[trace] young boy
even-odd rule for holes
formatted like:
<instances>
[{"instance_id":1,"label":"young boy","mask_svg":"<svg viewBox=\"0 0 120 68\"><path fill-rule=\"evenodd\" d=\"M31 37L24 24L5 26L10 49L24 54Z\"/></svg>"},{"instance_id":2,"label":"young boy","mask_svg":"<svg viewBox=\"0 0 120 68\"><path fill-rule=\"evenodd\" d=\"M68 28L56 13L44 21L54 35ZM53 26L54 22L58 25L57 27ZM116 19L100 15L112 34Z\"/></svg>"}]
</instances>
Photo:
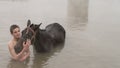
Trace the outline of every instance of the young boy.
<instances>
[{"instance_id":1,"label":"young boy","mask_svg":"<svg viewBox=\"0 0 120 68\"><path fill-rule=\"evenodd\" d=\"M23 50L19 53L17 54L14 49L14 47L20 38L21 36L20 29L18 25L11 25L10 28L10 32L13 37L9 42L8 45L9 51L12 57L12 59L20 61L22 61L26 60L29 56L30 54L29 47L31 44L30 40L27 40L26 44L24 41L23 44Z\"/></svg>"}]
</instances>

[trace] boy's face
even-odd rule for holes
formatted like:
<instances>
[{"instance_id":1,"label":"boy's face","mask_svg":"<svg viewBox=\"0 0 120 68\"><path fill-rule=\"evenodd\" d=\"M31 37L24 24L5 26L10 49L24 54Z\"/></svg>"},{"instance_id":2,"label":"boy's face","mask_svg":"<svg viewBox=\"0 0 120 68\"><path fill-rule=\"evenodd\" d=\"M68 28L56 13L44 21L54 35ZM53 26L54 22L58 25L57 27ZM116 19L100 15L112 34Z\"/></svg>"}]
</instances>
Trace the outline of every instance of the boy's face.
<instances>
[{"instance_id":1,"label":"boy's face","mask_svg":"<svg viewBox=\"0 0 120 68\"><path fill-rule=\"evenodd\" d=\"M20 28L15 28L12 33L13 37L17 39L19 39L21 37L20 32Z\"/></svg>"}]
</instances>

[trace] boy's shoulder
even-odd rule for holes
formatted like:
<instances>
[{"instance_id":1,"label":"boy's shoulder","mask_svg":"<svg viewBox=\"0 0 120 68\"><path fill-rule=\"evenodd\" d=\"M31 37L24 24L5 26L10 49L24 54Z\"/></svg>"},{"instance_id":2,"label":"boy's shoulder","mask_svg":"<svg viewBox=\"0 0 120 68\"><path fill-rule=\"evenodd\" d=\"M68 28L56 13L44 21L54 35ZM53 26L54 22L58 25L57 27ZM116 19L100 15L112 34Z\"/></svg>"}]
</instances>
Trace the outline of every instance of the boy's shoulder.
<instances>
[{"instance_id":1,"label":"boy's shoulder","mask_svg":"<svg viewBox=\"0 0 120 68\"><path fill-rule=\"evenodd\" d=\"M11 39L8 43L8 46L11 47L14 45L14 41L12 40Z\"/></svg>"}]
</instances>

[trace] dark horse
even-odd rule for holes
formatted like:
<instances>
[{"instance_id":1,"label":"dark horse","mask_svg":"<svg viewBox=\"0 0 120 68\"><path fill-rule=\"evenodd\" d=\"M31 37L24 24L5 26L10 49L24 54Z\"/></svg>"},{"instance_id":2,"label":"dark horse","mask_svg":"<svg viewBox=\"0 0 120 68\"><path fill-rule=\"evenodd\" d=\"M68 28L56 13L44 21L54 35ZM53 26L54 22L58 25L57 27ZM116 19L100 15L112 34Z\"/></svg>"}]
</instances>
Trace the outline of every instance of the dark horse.
<instances>
[{"instance_id":1,"label":"dark horse","mask_svg":"<svg viewBox=\"0 0 120 68\"><path fill-rule=\"evenodd\" d=\"M22 31L22 35L20 39L17 44L16 44L14 48L17 54L18 53L23 49L22 43L28 39L30 39L32 43L32 45L35 47L33 48L37 51L36 52L40 53L38 52L47 52L51 51L54 47L61 43L64 43L65 39L65 34L66 34L65 30L60 24L56 23L49 24L45 29L41 29L39 28L42 23L38 24L31 24L31 22L29 19L27 23L27 28L26 28Z\"/></svg>"}]
</instances>

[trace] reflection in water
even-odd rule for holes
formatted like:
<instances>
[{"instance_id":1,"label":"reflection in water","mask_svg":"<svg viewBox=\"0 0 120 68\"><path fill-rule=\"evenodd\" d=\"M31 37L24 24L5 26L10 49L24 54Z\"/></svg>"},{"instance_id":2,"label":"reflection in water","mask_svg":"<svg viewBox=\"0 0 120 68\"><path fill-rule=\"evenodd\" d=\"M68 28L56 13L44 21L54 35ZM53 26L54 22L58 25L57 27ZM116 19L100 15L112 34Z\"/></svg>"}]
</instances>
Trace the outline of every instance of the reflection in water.
<instances>
[{"instance_id":1,"label":"reflection in water","mask_svg":"<svg viewBox=\"0 0 120 68\"><path fill-rule=\"evenodd\" d=\"M11 59L9 62L9 65L8 63L7 68L28 68L29 59L30 59L29 57L26 61L22 62L16 61Z\"/></svg>"},{"instance_id":2,"label":"reflection in water","mask_svg":"<svg viewBox=\"0 0 120 68\"><path fill-rule=\"evenodd\" d=\"M68 26L73 29L77 29L76 28L82 30L84 29L88 21L88 0L68 0L68 18L67 22L69 23ZM78 28L78 27L79 27L80 28Z\"/></svg>"},{"instance_id":3,"label":"reflection in water","mask_svg":"<svg viewBox=\"0 0 120 68\"><path fill-rule=\"evenodd\" d=\"M55 47L55 49L52 49L54 50L48 53L35 53L34 51L34 57L33 61L32 68L42 68L47 65L48 65L48 60L54 56L56 56L56 53L60 53L64 46L64 44L60 44L59 46Z\"/></svg>"},{"instance_id":4,"label":"reflection in water","mask_svg":"<svg viewBox=\"0 0 120 68\"><path fill-rule=\"evenodd\" d=\"M68 0L68 16L72 17L76 17L74 18L79 17L85 19L87 19L88 15L88 0Z\"/></svg>"}]
</instances>

